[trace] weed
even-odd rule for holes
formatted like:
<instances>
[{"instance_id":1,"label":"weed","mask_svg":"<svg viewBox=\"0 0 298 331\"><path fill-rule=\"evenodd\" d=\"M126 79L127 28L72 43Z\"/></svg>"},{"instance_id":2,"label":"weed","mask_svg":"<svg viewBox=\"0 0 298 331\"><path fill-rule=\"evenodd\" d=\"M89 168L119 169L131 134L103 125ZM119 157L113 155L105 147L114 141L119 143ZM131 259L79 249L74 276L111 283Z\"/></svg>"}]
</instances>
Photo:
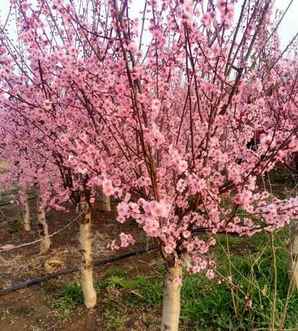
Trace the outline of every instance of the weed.
<instances>
[{"instance_id":1,"label":"weed","mask_svg":"<svg viewBox=\"0 0 298 331\"><path fill-rule=\"evenodd\" d=\"M57 310L62 318L67 318L75 308L77 306L83 304L83 295L81 287L78 283L69 283L71 284L66 284L60 291L58 294L56 299L53 304L53 308Z\"/></svg>"},{"instance_id":2,"label":"weed","mask_svg":"<svg viewBox=\"0 0 298 331\"><path fill-rule=\"evenodd\" d=\"M181 315L183 323L189 330L251 330L260 328L269 329L271 321L272 311L274 304L274 278L272 249L267 235L260 235L251 239L246 243L229 237L225 247L223 238L219 238L220 246L216 253L217 259L219 261L218 272L224 278L220 284L206 279L203 275L192 275L185 278L182 290L182 310ZM298 318L295 314L298 308L298 295L293 293L288 297L288 290L290 282L288 275L288 255L285 243L286 232L280 232L274 243L276 254L276 271L277 279L275 315L274 322L276 328L298 328ZM238 253L242 246L245 250L243 257ZM246 248L251 246L251 250Z\"/></svg>"},{"instance_id":3,"label":"weed","mask_svg":"<svg viewBox=\"0 0 298 331\"><path fill-rule=\"evenodd\" d=\"M272 242L269 235L257 235L253 238L241 239L228 236L218 236L218 248L214 252L214 257L218 261L217 274L217 280L209 280L202 274L185 275L181 293L182 304L181 311L181 330L199 331L203 330L218 331L233 330L237 331L267 329L273 326L277 329L298 329L298 294L294 291L289 291L290 281L288 273L287 229L275 234ZM103 315L106 330L125 330L125 324L136 312L150 314L159 310L162 301L164 268L160 268L154 271L154 278L150 274L131 277L125 270L113 267L108 270L100 281L96 285L97 290L101 291ZM68 284L62 288L58 297L55 302L55 307L66 316L78 305L83 303L81 288L78 284ZM154 315L154 321L159 322Z\"/></svg>"},{"instance_id":4,"label":"weed","mask_svg":"<svg viewBox=\"0 0 298 331\"><path fill-rule=\"evenodd\" d=\"M104 279L97 283L96 288L103 289L108 289L115 288L123 290L123 299L125 303L131 306L136 305L152 306L161 303L162 295L162 283L160 278L154 279L142 276L138 276L134 278L129 278L126 273L116 273L115 272L106 274Z\"/></svg>"},{"instance_id":5,"label":"weed","mask_svg":"<svg viewBox=\"0 0 298 331\"><path fill-rule=\"evenodd\" d=\"M129 282L129 286L130 290L125 297L127 304L132 305L142 305L145 307L153 306L161 304L162 300L162 282L160 278L154 279L142 276L139 276Z\"/></svg>"},{"instance_id":6,"label":"weed","mask_svg":"<svg viewBox=\"0 0 298 331\"><path fill-rule=\"evenodd\" d=\"M110 267L106 272L104 277L107 278L105 277L116 276L123 277L127 277L128 275L127 271L122 268L115 266L111 267Z\"/></svg>"},{"instance_id":7,"label":"weed","mask_svg":"<svg viewBox=\"0 0 298 331\"><path fill-rule=\"evenodd\" d=\"M109 331L112 330L123 330L124 328L125 323L127 319L126 312L124 312L121 308L115 301L110 298L107 298L104 303L104 305L103 310L104 308L103 315L105 327L105 330Z\"/></svg>"}]
</instances>

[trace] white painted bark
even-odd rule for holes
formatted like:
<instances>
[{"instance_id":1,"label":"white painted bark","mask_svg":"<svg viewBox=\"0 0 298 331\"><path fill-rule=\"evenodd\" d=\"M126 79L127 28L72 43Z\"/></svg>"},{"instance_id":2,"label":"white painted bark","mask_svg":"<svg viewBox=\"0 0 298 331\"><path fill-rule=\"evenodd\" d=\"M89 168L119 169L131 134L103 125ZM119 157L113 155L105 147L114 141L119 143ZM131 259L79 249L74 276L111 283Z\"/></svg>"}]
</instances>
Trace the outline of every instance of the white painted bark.
<instances>
[{"instance_id":1,"label":"white painted bark","mask_svg":"<svg viewBox=\"0 0 298 331\"><path fill-rule=\"evenodd\" d=\"M107 196L104 194L102 189L100 189L99 194L100 204L100 208L104 211L110 212L111 210L111 198Z\"/></svg>"},{"instance_id":2,"label":"white painted bark","mask_svg":"<svg viewBox=\"0 0 298 331\"><path fill-rule=\"evenodd\" d=\"M181 265L176 265L176 266L168 268L165 281L163 298L162 319L161 327L161 331L178 331L179 327L180 308L181 304L180 299L181 291L182 273L182 269Z\"/></svg>"},{"instance_id":3,"label":"white painted bark","mask_svg":"<svg viewBox=\"0 0 298 331\"><path fill-rule=\"evenodd\" d=\"M297 225L293 222L290 226L290 241L291 257L291 261L290 272L292 275L296 288L298 289L298 225Z\"/></svg>"},{"instance_id":4,"label":"white painted bark","mask_svg":"<svg viewBox=\"0 0 298 331\"><path fill-rule=\"evenodd\" d=\"M104 210L110 212L111 210L111 198L103 194L102 197L103 202L103 206Z\"/></svg>"},{"instance_id":5,"label":"white painted bark","mask_svg":"<svg viewBox=\"0 0 298 331\"><path fill-rule=\"evenodd\" d=\"M80 240L82 256L81 271L81 285L84 297L84 303L87 308L92 308L96 305L97 299L96 292L94 288L93 277L92 252L92 238L91 227L92 217L90 208L87 202L82 202L81 205L81 210L83 214L80 224Z\"/></svg>"},{"instance_id":6,"label":"white painted bark","mask_svg":"<svg viewBox=\"0 0 298 331\"><path fill-rule=\"evenodd\" d=\"M30 213L29 198L28 192L25 192L24 210L24 219L23 217L24 230L28 232L31 231L31 217Z\"/></svg>"},{"instance_id":7,"label":"white painted bark","mask_svg":"<svg viewBox=\"0 0 298 331\"><path fill-rule=\"evenodd\" d=\"M39 199L38 204L37 209L38 207L37 214L37 218L41 240L40 245L40 253L43 254L47 253L50 248L51 244L51 239L50 241L48 226L46 220L46 212L43 204L40 198Z\"/></svg>"}]
</instances>

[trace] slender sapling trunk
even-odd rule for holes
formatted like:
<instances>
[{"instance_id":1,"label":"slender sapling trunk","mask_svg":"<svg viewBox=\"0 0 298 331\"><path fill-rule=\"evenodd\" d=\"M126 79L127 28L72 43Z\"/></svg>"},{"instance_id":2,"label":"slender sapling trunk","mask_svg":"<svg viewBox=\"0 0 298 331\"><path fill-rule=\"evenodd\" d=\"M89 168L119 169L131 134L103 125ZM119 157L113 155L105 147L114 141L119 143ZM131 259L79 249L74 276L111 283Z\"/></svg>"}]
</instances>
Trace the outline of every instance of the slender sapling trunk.
<instances>
[{"instance_id":1,"label":"slender sapling trunk","mask_svg":"<svg viewBox=\"0 0 298 331\"><path fill-rule=\"evenodd\" d=\"M29 195L27 191L25 192L24 203L24 219L23 217L24 230L28 232L31 231L31 217L30 212L29 199Z\"/></svg>"},{"instance_id":2,"label":"slender sapling trunk","mask_svg":"<svg viewBox=\"0 0 298 331\"><path fill-rule=\"evenodd\" d=\"M298 227L293 221L290 226L290 273L293 278L294 283L297 289L298 289Z\"/></svg>"},{"instance_id":3,"label":"slender sapling trunk","mask_svg":"<svg viewBox=\"0 0 298 331\"><path fill-rule=\"evenodd\" d=\"M46 213L44 205L41 198L38 199L37 214L37 219L39 227L39 231L41 239L40 246L40 253L43 254L47 253L50 248L51 244L51 239L50 241L48 226L46 220Z\"/></svg>"},{"instance_id":4,"label":"slender sapling trunk","mask_svg":"<svg viewBox=\"0 0 298 331\"><path fill-rule=\"evenodd\" d=\"M111 210L111 198L108 196L107 196L104 194L102 189L99 190L100 207L103 211L107 211L110 212Z\"/></svg>"},{"instance_id":5,"label":"slender sapling trunk","mask_svg":"<svg viewBox=\"0 0 298 331\"><path fill-rule=\"evenodd\" d=\"M182 282L182 266L178 264L173 267L168 267L168 268L165 280L164 289L163 299L162 318L161 331L178 331L179 326L180 308L181 303L180 298Z\"/></svg>"},{"instance_id":6,"label":"slender sapling trunk","mask_svg":"<svg viewBox=\"0 0 298 331\"><path fill-rule=\"evenodd\" d=\"M103 194L102 198L103 200L103 209L106 211L110 212L111 210L111 199L110 197Z\"/></svg>"},{"instance_id":7,"label":"slender sapling trunk","mask_svg":"<svg viewBox=\"0 0 298 331\"><path fill-rule=\"evenodd\" d=\"M96 292L94 288L93 279L92 251L92 244L91 225L92 217L91 208L87 202L84 201L80 203L80 208L82 212L83 216L81 217L80 228L80 240L82 256L81 271L81 284L84 297L84 302L87 308L92 308L96 305L97 299Z\"/></svg>"}]
</instances>

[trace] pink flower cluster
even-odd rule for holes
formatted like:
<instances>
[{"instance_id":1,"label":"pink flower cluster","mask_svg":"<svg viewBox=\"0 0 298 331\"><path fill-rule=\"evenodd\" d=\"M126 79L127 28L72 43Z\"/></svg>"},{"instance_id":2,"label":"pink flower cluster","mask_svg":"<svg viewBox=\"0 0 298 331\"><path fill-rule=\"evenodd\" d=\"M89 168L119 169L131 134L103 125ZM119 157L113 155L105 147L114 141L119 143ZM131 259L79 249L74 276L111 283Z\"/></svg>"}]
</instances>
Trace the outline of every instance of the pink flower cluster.
<instances>
[{"instance_id":1,"label":"pink flower cluster","mask_svg":"<svg viewBox=\"0 0 298 331\"><path fill-rule=\"evenodd\" d=\"M49 208L63 206L67 200L78 201L82 192L88 192L87 197L93 200L99 187L104 194L117 200L117 220L121 223L132 221L149 237L155 238L169 263L180 262L188 255L190 272L204 272L212 279L214 263L207 257L215 242L212 238L219 233L232 233L239 236L251 235L260 231L272 231L287 224L297 216L297 198L280 200L262 186L257 179L289 160L298 149L297 127L298 123L297 111L298 95L297 78L298 62L280 48L277 34L268 29L273 19L268 1L259 1L254 11L249 0L239 14L232 0L205 1L177 0L148 1L145 11L144 27L131 11L136 1L109 1L108 10L104 1L99 0L96 21L86 8L65 0L39 0L34 7L24 0L12 0L12 8L17 11L18 45L22 45L23 55L13 51L9 44L10 37L3 32L0 37L0 158L10 161L9 172L0 177L5 186L18 182L22 187L38 183L44 204ZM126 247L135 241L130 234L123 233L110 246L114 248Z\"/></svg>"}]
</instances>

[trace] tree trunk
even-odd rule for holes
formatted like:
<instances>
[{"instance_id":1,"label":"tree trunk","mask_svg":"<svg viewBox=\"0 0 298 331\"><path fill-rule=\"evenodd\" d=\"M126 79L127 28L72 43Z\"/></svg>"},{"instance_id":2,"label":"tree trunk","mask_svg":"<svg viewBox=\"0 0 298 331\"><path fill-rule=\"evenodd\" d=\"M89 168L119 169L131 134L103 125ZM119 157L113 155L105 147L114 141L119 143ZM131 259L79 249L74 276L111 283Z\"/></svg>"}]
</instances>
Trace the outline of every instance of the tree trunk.
<instances>
[{"instance_id":1,"label":"tree trunk","mask_svg":"<svg viewBox=\"0 0 298 331\"><path fill-rule=\"evenodd\" d=\"M30 214L29 197L27 190L24 194L25 194L24 201L24 216L23 220L24 224L24 230L28 232L31 231L31 219Z\"/></svg>"},{"instance_id":2,"label":"tree trunk","mask_svg":"<svg viewBox=\"0 0 298 331\"><path fill-rule=\"evenodd\" d=\"M290 273L292 278L293 276L294 283L297 289L298 289L298 225L293 222L290 225Z\"/></svg>"},{"instance_id":3,"label":"tree trunk","mask_svg":"<svg viewBox=\"0 0 298 331\"><path fill-rule=\"evenodd\" d=\"M100 207L103 211L105 211L110 212L111 210L111 198L107 196L103 193L102 189L99 190Z\"/></svg>"},{"instance_id":4,"label":"tree trunk","mask_svg":"<svg viewBox=\"0 0 298 331\"><path fill-rule=\"evenodd\" d=\"M173 267L169 267L167 271L164 288L163 301L161 331L178 331L179 326L180 308L181 303L180 302L180 297L182 278L182 269L181 265L176 265Z\"/></svg>"},{"instance_id":5,"label":"tree trunk","mask_svg":"<svg viewBox=\"0 0 298 331\"><path fill-rule=\"evenodd\" d=\"M81 271L81 284L84 297L84 302L87 308L93 308L96 304L97 299L96 294L93 283L93 276L92 253L92 247L91 224L92 217L91 213L91 209L87 202L81 202L81 210L83 213L80 224L80 240L82 256Z\"/></svg>"},{"instance_id":6,"label":"tree trunk","mask_svg":"<svg viewBox=\"0 0 298 331\"><path fill-rule=\"evenodd\" d=\"M40 249L40 253L43 254L47 253L50 248L51 244L51 241L49 235L48 226L46 220L46 214L45 209L43 203L39 197L38 202L37 221L38 221L40 237L41 237Z\"/></svg>"},{"instance_id":7,"label":"tree trunk","mask_svg":"<svg viewBox=\"0 0 298 331\"><path fill-rule=\"evenodd\" d=\"M103 202L103 206L104 210L110 212L111 210L111 199L110 197L103 194L102 198Z\"/></svg>"}]
</instances>

